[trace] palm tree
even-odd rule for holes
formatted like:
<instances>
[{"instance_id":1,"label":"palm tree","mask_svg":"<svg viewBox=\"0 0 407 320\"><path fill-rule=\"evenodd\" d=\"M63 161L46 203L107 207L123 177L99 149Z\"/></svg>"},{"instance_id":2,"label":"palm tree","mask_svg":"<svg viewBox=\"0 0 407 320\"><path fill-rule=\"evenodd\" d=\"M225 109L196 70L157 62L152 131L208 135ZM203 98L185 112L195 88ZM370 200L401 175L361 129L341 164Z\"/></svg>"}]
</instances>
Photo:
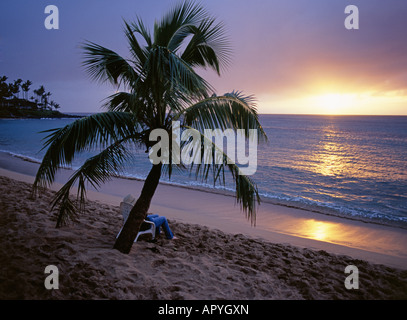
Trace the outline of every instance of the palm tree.
<instances>
[{"instance_id":1,"label":"palm tree","mask_svg":"<svg viewBox=\"0 0 407 320\"><path fill-rule=\"evenodd\" d=\"M44 87L42 84L39 89L35 90L34 91L34 95L35 93L38 97L38 101L40 101L41 109L44 109L44 104L45 92L46 92ZM37 106L38 108L38 104L37 102Z\"/></svg>"},{"instance_id":2,"label":"palm tree","mask_svg":"<svg viewBox=\"0 0 407 320\"><path fill-rule=\"evenodd\" d=\"M49 92L45 93L44 92L43 99L44 107L45 111L47 109L52 110L52 109L51 105L50 107L48 106L49 102L48 98L49 100L49 98L52 94Z\"/></svg>"},{"instance_id":3,"label":"palm tree","mask_svg":"<svg viewBox=\"0 0 407 320\"><path fill-rule=\"evenodd\" d=\"M21 87L23 91L26 94L23 94L23 98L27 100L28 100L28 93L29 89L32 84L33 83L29 80L28 80L22 84Z\"/></svg>"},{"instance_id":4,"label":"palm tree","mask_svg":"<svg viewBox=\"0 0 407 320\"><path fill-rule=\"evenodd\" d=\"M115 52L92 42L85 42L83 46L85 54L84 65L92 78L99 81L112 83L119 91L107 98L104 106L108 111L82 118L62 128L50 130L43 148L48 148L36 176L33 192L51 184L59 167L71 163L77 153L99 144L103 150L86 161L57 193L51 206L58 209L57 228L75 218L79 209L83 208L87 183L97 188L123 168L131 152L128 145L143 146L148 150L155 144L148 138L153 129L161 129L171 134L172 121L180 121L180 128L195 130L205 142L203 129L245 129L247 134L251 128L257 130L259 139L267 139L258 119L253 97L236 91L222 96L214 96L212 87L196 72L195 68L211 68L219 74L229 61L230 47L224 33L223 24L215 22L200 5L187 1L176 6L154 25L154 32L152 36L140 18L133 22L124 22L124 29L131 55L129 59L125 59ZM225 170L230 172L236 187L236 198L249 220L255 221L256 204L260 202L257 187L249 177L240 174L239 167L230 160L225 153L221 153L221 161L213 164L199 164L199 158L188 167L174 162L153 164L144 184L140 195L114 245L116 249L124 253L129 252L142 222L145 218L162 173L171 174L173 166L191 170L206 180L212 174L214 182L222 180ZM77 203L70 199L69 192L75 184L78 189ZM218 148L210 141L213 150ZM142 46L139 39L146 43Z\"/></svg>"},{"instance_id":5,"label":"palm tree","mask_svg":"<svg viewBox=\"0 0 407 320\"><path fill-rule=\"evenodd\" d=\"M17 81L16 79L12 85L11 83L11 90L14 97L14 98L19 99L19 95L21 83L22 83L22 79L17 79Z\"/></svg>"},{"instance_id":6,"label":"palm tree","mask_svg":"<svg viewBox=\"0 0 407 320\"><path fill-rule=\"evenodd\" d=\"M10 90L10 88L9 84L6 83L6 80L9 78L6 76L1 76L0 79L0 100L4 100L5 98L9 98L12 94Z\"/></svg>"}]
</instances>

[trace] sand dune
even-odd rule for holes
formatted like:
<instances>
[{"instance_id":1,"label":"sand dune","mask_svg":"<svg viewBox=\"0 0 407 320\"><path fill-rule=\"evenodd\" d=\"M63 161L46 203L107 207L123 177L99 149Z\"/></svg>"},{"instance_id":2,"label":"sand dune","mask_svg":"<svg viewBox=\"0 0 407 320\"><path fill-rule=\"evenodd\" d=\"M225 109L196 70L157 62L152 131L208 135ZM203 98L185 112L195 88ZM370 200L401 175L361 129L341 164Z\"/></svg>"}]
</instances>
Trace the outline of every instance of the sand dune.
<instances>
[{"instance_id":1,"label":"sand dune","mask_svg":"<svg viewBox=\"0 0 407 320\"><path fill-rule=\"evenodd\" d=\"M79 223L58 229L54 228L56 219L49 213L49 203L54 192L47 190L38 199L30 199L31 185L1 176L0 186L0 299L205 299L407 299L407 272L381 265L377 265L345 256L253 239L239 234L230 234L203 226L188 224L170 220L170 225L178 239L170 241L161 235L155 243L148 241L148 236L134 245L129 255L124 255L112 248L115 237L122 223L118 207L92 201L87 204L86 211L79 219ZM343 282L347 276L344 272L345 267L352 264L359 268L359 290L347 290ZM59 289L47 290L44 285L45 277L44 270L47 265L57 265L59 273Z\"/></svg>"}]
</instances>

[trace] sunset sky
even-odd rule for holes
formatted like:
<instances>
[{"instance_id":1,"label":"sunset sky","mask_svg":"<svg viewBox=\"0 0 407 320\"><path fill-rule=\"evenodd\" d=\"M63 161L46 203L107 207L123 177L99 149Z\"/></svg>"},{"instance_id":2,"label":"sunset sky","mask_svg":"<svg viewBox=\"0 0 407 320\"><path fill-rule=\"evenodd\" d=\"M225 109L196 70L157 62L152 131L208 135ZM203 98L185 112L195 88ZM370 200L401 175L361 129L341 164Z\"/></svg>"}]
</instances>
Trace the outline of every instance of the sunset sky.
<instances>
[{"instance_id":1,"label":"sunset sky","mask_svg":"<svg viewBox=\"0 0 407 320\"><path fill-rule=\"evenodd\" d=\"M203 72L206 78L217 90L218 95L235 89L257 96L259 113L330 114L376 114L407 115L407 1L400 0L206 0L201 2L207 10L225 23L234 51L231 65L220 78L212 72ZM82 41L89 40L127 56L127 45L123 31L123 20L134 20L138 14L151 28L155 18L160 18L177 1L161 0L148 1L132 0L88 0L84 1L0 0L0 75L7 75L11 81L19 78L33 81L32 90L42 85L53 94L50 98L60 104L62 112L100 112L101 101L116 90L108 85L101 85L91 81L81 66L82 56L79 46ZM47 30L44 26L45 15L44 10L49 3L59 7L59 30ZM343 24L347 15L343 12L348 4L356 5L359 10L359 30L347 30Z\"/></svg>"}]
</instances>

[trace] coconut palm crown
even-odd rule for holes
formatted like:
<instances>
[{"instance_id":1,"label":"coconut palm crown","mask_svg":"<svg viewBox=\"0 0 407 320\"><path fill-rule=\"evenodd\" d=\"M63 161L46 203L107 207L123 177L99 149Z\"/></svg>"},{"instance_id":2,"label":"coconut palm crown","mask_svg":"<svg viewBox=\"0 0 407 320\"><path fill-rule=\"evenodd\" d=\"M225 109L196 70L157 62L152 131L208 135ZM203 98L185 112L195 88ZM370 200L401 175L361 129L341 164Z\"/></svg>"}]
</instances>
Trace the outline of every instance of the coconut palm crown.
<instances>
[{"instance_id":1,"label":"coconut palm crown","mask_svg":"<svg viewBox=\"0 0 407 320\"><path fill-rule=\"evenodd\" d=\"M75 171L63 187L57 192L51 206L58 211L57 228L75 217L83 208L86 197L86 186L98 188L123 168L131 154L131 145L150 149L155 142L150 141L149 136L153 129L163 129L171 135L172 121L179 121L181 130L197 130L204 141L203 129L232 129L257 130L259 140L267 140L266 136L259 122L254 98L237 91L220 96L216 96L212 87L196 72L198 68L210 68L219 74L230 62L231 49L222 24L213 19L200 5L187 1L177 5L160 20L155 22L152 35L139 17L133 22L124 21L124 31L130 53L130 58L124 58L115 52L92 42L85 42L82 47L84 51L84 66L92 79L113 84L118 91L106 99L104 106L107 111L79 119L62 128L49 130L43 148L48 148L37 173L33 188L34 192L53 183L57 170L64 165L70 165L77 153L96 147L101 148L101 152L85 161L83 165ZM174 163L154 164L145 181L139 197L113 247L124 253L128 253L147 212L162 173L171 174L173 166L190 170L205 180L212 176L214 181L221 181L225 170L230 172L236 187L236 198L248 218L255 222L256 204L260 202L257 187L250 178L239 173L239 168L222 152L222 161L202 165L197 161L189 166ZM78 189L76 201L71 199L70 193L74 186Z\"/></svg>"}]
</instances>

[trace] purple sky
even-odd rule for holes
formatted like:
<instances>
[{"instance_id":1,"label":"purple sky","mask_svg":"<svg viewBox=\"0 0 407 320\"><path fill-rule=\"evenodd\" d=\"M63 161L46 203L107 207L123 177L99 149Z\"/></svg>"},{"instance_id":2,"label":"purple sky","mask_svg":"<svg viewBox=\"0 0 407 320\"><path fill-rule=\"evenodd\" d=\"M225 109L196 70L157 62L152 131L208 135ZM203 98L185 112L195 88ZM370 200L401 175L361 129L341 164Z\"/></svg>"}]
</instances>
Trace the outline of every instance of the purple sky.
<instances>
[{"instance_id":1,"label":"purple sky","mask_svg":"<svg viewBox=\"0 0 407 320\"><path fill-rule=\"evenodd\" d=\"M209 12L225 23L233 48L233 59L229 69L219 78L213 72L204 75L220 94L236 89L257 96L259 111L265 113L324 113L324 103L331 103L338 113L349 113L347 107L360 114L407 114L407 43L405 39L407 28L407 1L401 0L238 0L207 0L202 2ZM101 100L114 92L114 88L92 82L81 66L82 55L78 45L84 40L90 40L127 56L126 41L124 37L122 19L133 20L139 14L148 26L152 26L155 18L159 19L177 1L161 0L148 1L132 0L88 0L84 1L0 0L0 75L7 75L11 81L19 78L33 81L33 90L42 85L53 94L51 98L60 104L62 112L100 112ZM348 4L358 5L360 13L360 30L347 30L344 26L345 15L344 10ZM59 7L60 30L47 30L44 26L45 15L44 10L49 3Z\"/></svg>"}]
</instances>

